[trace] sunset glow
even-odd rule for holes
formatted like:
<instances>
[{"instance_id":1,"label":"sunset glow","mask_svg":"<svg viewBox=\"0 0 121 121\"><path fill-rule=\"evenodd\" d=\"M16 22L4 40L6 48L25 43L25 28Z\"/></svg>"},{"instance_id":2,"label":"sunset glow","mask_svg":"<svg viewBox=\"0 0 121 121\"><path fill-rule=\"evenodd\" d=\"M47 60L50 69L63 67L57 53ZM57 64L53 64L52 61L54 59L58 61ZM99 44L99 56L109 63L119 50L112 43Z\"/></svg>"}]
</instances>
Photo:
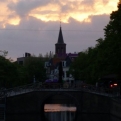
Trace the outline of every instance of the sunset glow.
<instances>
[{"instance_id":1,"label":"sunset glow","mask_svg":"<svg viewBox=\"0 0 121 121\"><path fill-rule=\"evenodd\" d=\"M0 16L0 34L1 38L0 42L1 42L0 50L5 50L9 52L8 55L12 58L14 59L20 56L21 57L26 52L28 52L37 56L40 54L45 55L50 51L54 53L56 51L55 50L54 46L57 41L60 26L62 27L62 31L64 40L67 45L67 53L79 52L85 50L89 47L94 47L98 38L104 38L104 27L109 23L110 19L110 14L118 9L117 7L119 0L0 0L0 9L1 7Z\"/></svg>"},{"instance_id":2,"label":"sunset glow","mask_svg":"<svg viewBox=\"0 0 121 121\"><path fill-rule=\"evenodd\" d=\"M17 16L8 20L8 23L14 25L18 25L20 21L20 18Z\"/></svg>"},{"instance_id":3,"label":"sunset glow","mask_svg":"<svg viewBox=\"0 0 121 121\"><path fill-rule=\"evenodd\" d=\"M109 14L113 11L117 9L117 2L118 4L119 0L92 0L94 1L84 0L47 0L44 2L38 2L39 4L34 6L34 7L29 8L29 12L28 9L26 14L26 12L26 5L28 1L26 0L6 0L6 2L0 2L0 9L1 7L0 16L0 21L1 25L5 28L6 24L17 25L19 24L22 17L20 17L18 12L15 10L19 10L18 9L17 7L21 7L23 10L22 11L25 9L26 17L29 16L31 16L45 22L52 21L60 21L60 18L63 23L68 23L70 18L72 18L80 22L91 22L90 16L96 15ZM30 5L32 4L36 4L36 1L34 0L30 0ZM25 8L23 8L22 7L25 7Z\"/></svg>"},{"instance_id":4,"label":"sunset glow","mask_svg":"<svg viewBox=\"0 0 121 121\"><path fill-rule=\"evenodd\" d=\"M84 3L84 1L78 1L68 0L68 2L62 1L61 0L60 4L54 4L56 3L49 4L43 7L37 8L31 11L30 16L33 16L44 21L57 21L61 19L62 22L68 23L69 19L69 18L73 18L78 21L83 22L81 21L87 22L91 22L90 18L89 17L93 15L99 15L106 14L110 14L112 11L117 9L117 4L118 0L112 0L114 1L107 0L109 1L105 2L102 0L94 1L94 3L90 5ZM54 9L51 9L52 8Z\"/></svg>"},{"instance_id":5,"label":"sunset glow","mask_svg":"<svg viewBox=\"0 0 121 121\"><path fill-rule=\"evenodd\" d=\"M6 24L17 25L19 24L20 20L19 16L15 14L17 13L13 10L10 10L8 7L9 2L16 3L17 3L17 0L11 0L13 1L9 0L5 2L0 2L0 9L1 7L0 16L0 23L4 29L6 26Z\"/></svg>"},{"instance_id":6,"label":"sunset glow","mask_svg":"<svg viewBox=\"0 0 121 121\"><path fill-rule=\"evenodd\" d=\"M61 104L45 104L44 109L45 112L52 112L65 111L74 111L75 112L76 111L76 107L72 106L74 107L68 107Z\"/></svg>"}]
</instances>

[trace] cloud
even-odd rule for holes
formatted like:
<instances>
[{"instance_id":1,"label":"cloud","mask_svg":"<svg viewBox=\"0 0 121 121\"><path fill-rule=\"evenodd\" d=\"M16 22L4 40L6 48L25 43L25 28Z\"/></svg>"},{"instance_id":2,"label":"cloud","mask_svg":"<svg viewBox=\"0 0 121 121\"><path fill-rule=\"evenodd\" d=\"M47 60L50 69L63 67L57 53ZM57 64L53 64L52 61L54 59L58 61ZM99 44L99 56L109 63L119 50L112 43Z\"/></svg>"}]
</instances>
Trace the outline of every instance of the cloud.
<instances>
[{"instance_id":1,"label":"cloud","mask_svg":"<svg viewBox=\"0 0 121 121\"><path fill-rule=\"evenodd\" d=\"M29 0L29 2L26 0L1 0L0 3L1 10L0 13L0 50L5 50L9 52L9 54L12 58L16 58L22 56L25 52L29 52L38 56L41 52L44 56L47 52L51 51L55 53L55 43L57 42L59 31L60 24L60 20L61 18L61 23L64 40L67 45L67 53L72 52L79 52L84 50L91 46L95 46L96 42L97 39L104 36L104 32L103 30L106 25L109 21L109 15L112 11L117 9L117 4L118 0L42 0Z\"/></svg>"},{"instance_id":2,"label":"cloud","mask_svg":"<svg viewBox=\"0 0 121 121\"><path fill-rule=\"evenodd\" d=\"M33 9L37 8L37 7L46 5L49 1L45 0L44 1L42 0L28 0L30 1L24 0L19 0L14 4L10 2L8 6L11 10L15 10L18 15L22 17L25 16L27 16L29 12Z\"/></svg>"},{"instance_id":3,"label":"cloud","mask_svg":"<svg viewBox=\"0 0 121 121\"><path fill-rule=\"evenodd\" d=\"M1 7L0 16L0 27L1 25L3 29L4 28L6 27L6 24L18 25L20 21L20 18L19 17L14 10L10 10L7 5L9 4L9 0L7 1L8 0L4 1L0 1L0 9ZM12 3L16 1L15 0L13 1L12 2Z\"/></svg>"},{"instance_id":4,"label":"cloud","mask_svg":"<svg viewBox=\"0 0 121 121\"><path fill-rule=\"evenodd\" d=\"M7 26L5 25L7 24L18 25L23 18L25 17L32 16L45 22L52 21L60 21L60 18L62 22L68 23L70 18L73 18L78 21L83 22L83 21L87 22L91 22L90 16L95 15L97 15L110 14L112 11L117 9L117 6L118 0L65 0L43 0L45 1L39 0L29 0L29 2L26 0L8 0L0 2L0 6L2 10L0 21L3 27Z\"/></svg>"},{"instance_id":5,"label":"cloud","mask_svg":"<svg viewBox=\"0 0 121 121\"><path fill-rule=\"evenodd\" d=\"M41 19L41 20L46 22L49 21L55 21L59 20L59 14L58 16L59 9L60 9L58 4L48 4L45 6L39 7L31 11L30 12L29 16L32 16L36 18ZM52 8L54 9L51 9Z\"/></svg>"},{"instance_id":6,"label":"cloud","mask_svg":"<svg viewBox=\"0 0 121 121\"><path fill-rule=\"evenodd\" d=\"M58 21L61 17L61 21L67 23L68 23L69 19L70 18L74 18L74 19L79 21L81 22L83 21L88 22L92 21L88 18L90 17L88 16L95 15L110 14L111 12L112 11L117 9L117 4L118 0L111 0L113 1L107 0L94 0L74 1L70 0L66 1L64 0L62 0L57 2L51 2L43 6L40 6L32 10L29 15L32 16L33 16L44 21ZM54 9L51 9L52 8Z\"/></svg>"},{"instance_id":7,"label":"cloud","mask_svg":"<svg viewBox=\"0 0 121 121\"><path fill-rule=\"evenodd\" d=\"M57 43L58 36L59 32L59 26L60 28L59 22L48 22L46 23L37 19L33 17L29 17L21 20L20 24L18 26L8 25L5 30L0 31L1 41L0 39L1 44L0 49L3 50L7 50L11 56L13 58L23 56L23 55L25 52L29 52L36 55L39 55L39 53L42 53L44 56L47 52L52 51L54 54L55 52L55 43ZM101 15L103 16L91 16L92 22L90 23L84 23L86 22L81 23L72 18L69 19L69 23L62 23L62 29L64 40L64 41L67 45L67 53L72 52L78 52L82 51L86 49L90 46L95 46L96 42L95 40L103 36L104 31L103 30L103 29L107 22L108 24L109 16L105 15Z\"/></svg>"}]
</instances>

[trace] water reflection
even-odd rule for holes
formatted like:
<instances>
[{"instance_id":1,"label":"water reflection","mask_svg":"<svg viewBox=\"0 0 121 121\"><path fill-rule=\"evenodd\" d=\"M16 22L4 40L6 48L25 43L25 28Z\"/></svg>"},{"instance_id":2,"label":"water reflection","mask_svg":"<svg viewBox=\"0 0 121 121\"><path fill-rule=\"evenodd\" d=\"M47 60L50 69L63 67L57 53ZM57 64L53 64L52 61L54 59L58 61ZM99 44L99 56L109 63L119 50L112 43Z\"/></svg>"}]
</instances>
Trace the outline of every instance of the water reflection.
<instances>
[{"instance_id":1,"label":"water reflection","mask_svg":"<svg viewBox=\"0 0 121 121\"><path fill-rule=\"evenodd\" d=\"M45 118L49 120L50 121L73 121L75 118L75 116L77 108L76 109L75 105L71 104L45 104L44 106Z\"/></svg>"}]
</instances>

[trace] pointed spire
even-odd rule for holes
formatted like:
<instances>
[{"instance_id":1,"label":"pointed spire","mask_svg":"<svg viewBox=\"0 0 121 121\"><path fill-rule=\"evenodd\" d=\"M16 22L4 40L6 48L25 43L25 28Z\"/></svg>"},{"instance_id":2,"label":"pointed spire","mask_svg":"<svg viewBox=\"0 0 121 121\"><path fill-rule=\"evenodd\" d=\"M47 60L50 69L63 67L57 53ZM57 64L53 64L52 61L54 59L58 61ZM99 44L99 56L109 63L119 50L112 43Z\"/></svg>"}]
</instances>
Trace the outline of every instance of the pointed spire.
<instances>
[{"instance_id":1,"label":"pointed spire","mask_svg":"<svg viewBox=\"0 0 121 121\"><path fill-rule=\"evenodd\" d=\"M56 43L60 44L64 44L63 35L62 34L61 25L60 28L58 39L58 42Z\"/></svg>"}]
</instances>

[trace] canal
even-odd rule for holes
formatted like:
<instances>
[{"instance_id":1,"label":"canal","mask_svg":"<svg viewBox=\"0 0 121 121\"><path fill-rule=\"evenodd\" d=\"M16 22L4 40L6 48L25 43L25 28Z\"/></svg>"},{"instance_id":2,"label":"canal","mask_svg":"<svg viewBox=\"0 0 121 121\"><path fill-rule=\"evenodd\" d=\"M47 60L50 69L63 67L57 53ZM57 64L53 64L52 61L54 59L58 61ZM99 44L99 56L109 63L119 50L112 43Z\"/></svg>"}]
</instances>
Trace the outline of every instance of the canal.
<instances>
[{"instance_id":1,"label":"canal","mask_svg":"<svg viewBox=\"0 0 121 121\"><path fill-rule=\"evenodd\" d=\"M35 113L31 114L27 113L29 114L21 114L21 113L14 115L9 115L7 116L5 121L76 121L76 117L77 119L78 115L81 115L81 117L80 121L121 121L121 119L112 115L108 114L98 113L85 113L77 114L77 109L75 105L73 104L45 104L44 107L44 115L40 118L39 119L39 115ZM5 120L0 120L0 121L4 121Z\"/></svg>"},{"instance_id":2,"label":"canal","mask_svg":"<svg viewBox=\"0 0 121 121\"><path fill-rule=\"evenodd\" d=\"M44 113L45 121L76 121L76 117L78 116L77 113L77 107L73 104L45 104L44 107ZM81 121L121 121L121 119L112 115L108 114L106 114L100 113L102 114L94 113L96 114L90 113L81 113L83 114L79 114L82 116Z\"/></svg>"},{"instance_id":3,"label":"canal","mask_svg":"<svg viewBox=\"0 0 121 121\"><path fill-rule=\"evenodd\" d=\"M71 104L45 104L44 109L45 119L47 119L49 121L58 121L56 120L60 121L58 120L63 121L74 121L76 118L76 110L77 110L75 105Z\"/></svg>"}]
</instances>

